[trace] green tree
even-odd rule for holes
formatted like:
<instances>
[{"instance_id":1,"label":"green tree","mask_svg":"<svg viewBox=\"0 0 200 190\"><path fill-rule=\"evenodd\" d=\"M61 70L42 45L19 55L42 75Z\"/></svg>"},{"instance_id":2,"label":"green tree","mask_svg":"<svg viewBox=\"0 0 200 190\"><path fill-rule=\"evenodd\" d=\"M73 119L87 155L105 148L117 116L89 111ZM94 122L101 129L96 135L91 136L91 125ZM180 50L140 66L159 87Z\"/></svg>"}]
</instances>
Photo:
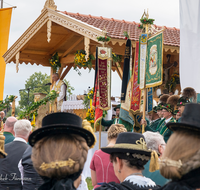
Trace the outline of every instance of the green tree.
<instances>
[{"instance_id":1,"label":"green tree","mask_svg":"<svg viewBox=\"0 0 200 190\"><path fill-rule=\"evenodd\" d=\"M34 93L39 93L37 92L48 94L50 91L50 86L48 85L44 85L50 82L50 76L46 74L42 74L41 72L36 72L30 76L25 82L25 89L26 89L30 88L29 95L29 106L34 100ZM21 90L20 93L20 99L19 104L21 109L23 109L28 106L28 91L26 90ZM64 81L67 85L67 96L71 95L74 89L66 79L64 79Z\"/></svg>"}]
</instances>

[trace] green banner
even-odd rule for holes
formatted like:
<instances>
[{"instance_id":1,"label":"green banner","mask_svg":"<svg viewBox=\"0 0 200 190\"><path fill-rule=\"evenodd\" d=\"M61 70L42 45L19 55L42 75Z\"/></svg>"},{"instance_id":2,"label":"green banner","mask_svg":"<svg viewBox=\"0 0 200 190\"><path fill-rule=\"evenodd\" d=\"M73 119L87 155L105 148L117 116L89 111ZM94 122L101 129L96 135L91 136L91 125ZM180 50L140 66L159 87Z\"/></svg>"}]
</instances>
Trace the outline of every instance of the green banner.
<instances>
[{"instance_id":1,"label":"green banner","mask_svg":"<svg viewBox=\"0 0 200 190\"><path fill-rule=\"evenodd\" d=\"M160 33L148 39L147 45L147 49L146 66L146 77L145 75L146 83L146 88L154 87L162 84L163 68L163 33Z\"/></svg>"}]
</instances>

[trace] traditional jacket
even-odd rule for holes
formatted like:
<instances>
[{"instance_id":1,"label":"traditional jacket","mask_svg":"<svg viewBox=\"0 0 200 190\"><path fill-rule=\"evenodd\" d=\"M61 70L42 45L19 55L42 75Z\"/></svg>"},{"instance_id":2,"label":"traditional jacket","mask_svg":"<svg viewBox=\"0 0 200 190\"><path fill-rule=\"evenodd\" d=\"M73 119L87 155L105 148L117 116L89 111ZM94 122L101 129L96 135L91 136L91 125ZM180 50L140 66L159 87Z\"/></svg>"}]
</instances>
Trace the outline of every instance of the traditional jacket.
<instances>
[{"instance_id":1,"label":"traditional jacket","mask_svg":"<svg viewBox=\"0 0 200 190\"><path fill-rule=\"evenodd\" d=\"M12 133L8 132L4 132L3 134L5 137L5 144L7 144L13 141L15 138Z\"/></svg>"},{"instance_id":2,"label":"traditional jacket","mask_svg":"<svg viewBox=\"0 0 200 190\"><path fill-rule=\"evenodd\" d=\"M173 132L167 127L165 122L163 122L159 125L159 129L158 130L163 137L166 143L167 143L167 142L169 138ZM172 117L169 122L170 123L174 123L177 121Z\"/></svg>"},{"instance_id":3,"label":"traditional jacket","mask_svg":"<svg viewBox=\"0 0 200 190\"><path fill-rule=\"evenodd\" d=\"M149 131L156 132L159 122L160 124L161 118L158 119L152 122L148 125L146 126L145 131Z\"/></svg>"},{"instance_id":4,"label":"traditional jacket","mask_svg":"<svg viewBox=\"0 0 200 190\"><path fill-rule=\"evenodd\" d=\"M158 189L161 190L195 190L200 188L200 181L199 183L200 177L200 168L196 168L198 169L192 170L192 171L188 173L183 176L182 177L181 179L176 181L172 181L168 183L164 186Z\"/></svg>"},{"instance_id":5,"label":"traditional jacket","mask_svg":"<svg viewBox=\"0 0 200 190\"><path fill-rule=\"evenodd\" d=\"M59 91L59 96L57 98L57 110L60 111L61 111L61 109L63 101L66 101L66 85L62 80L58 80L54 85L52 89L53 90Z\"/></svg>"},{"instance_id":6,"label":"traditional jacket","mask_svg":"<svg viewBox=\"0 0 200 190\"><path fill-rule=\"evenodd\" d=\"M127 131L131 132L129 131L132 131L133 127L131 124L119 118L114 118L114 119L106 121L107 120L102 119L102 123L100 123L104 126L109 127L113 124L118 124L116 123L120 124L123 124L127 130Z\"/></svg>"}]
</instances>

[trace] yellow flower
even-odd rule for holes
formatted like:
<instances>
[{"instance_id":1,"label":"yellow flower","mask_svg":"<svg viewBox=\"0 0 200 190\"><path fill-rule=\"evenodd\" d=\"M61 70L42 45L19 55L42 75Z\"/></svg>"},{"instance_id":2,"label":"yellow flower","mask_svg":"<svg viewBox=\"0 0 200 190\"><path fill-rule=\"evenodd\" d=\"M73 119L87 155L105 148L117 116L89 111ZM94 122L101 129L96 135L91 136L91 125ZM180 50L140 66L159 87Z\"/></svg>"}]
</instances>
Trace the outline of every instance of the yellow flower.
<instances>
[{"instance_id":1,"label":"yellow flower","mask_svg":"<svg viewBox=\"0 0 200 190\"><path fill-rule=\"evenodd\" d=\"M90 120L90 123L94 123L94 120Z\"/></svg>"},{"instance_id":2,"label":"yellow flower","mask_svg":"<svg viewBox=\"0 0 200 190\"><path fill-rule=\"evenodd\" d=\"M93 90L91 90L91 94L93 94Z\"/></svg>"},{"instance_id":3,"label":"yellow flower","mask_svg":"<svg viewBox=\"0 0 200 190\"><path fill-rule=\"evenodd\" d=\"M90 109L90 113L94 113L94 110L92 109Z\"/></svg>"},{"instance_id":4,"label":"yellow flower","mask_svg":"<svg viewBox=\"0 0 200 190\"><path fill-rule=\"evenodd\" d=\"M86 115L86 117L89 117L90 115L91 114L87 112Z\"/></svg>"},{"instance_id":5,"label":"yellow flower","mask_svg":"<svg viewBox=\"0 0 200 190\"><path fill-rule=\"evenodd\" d=\"M94 114L91 114L91 118L94 118Z\"/></svg>"}]
</instances>

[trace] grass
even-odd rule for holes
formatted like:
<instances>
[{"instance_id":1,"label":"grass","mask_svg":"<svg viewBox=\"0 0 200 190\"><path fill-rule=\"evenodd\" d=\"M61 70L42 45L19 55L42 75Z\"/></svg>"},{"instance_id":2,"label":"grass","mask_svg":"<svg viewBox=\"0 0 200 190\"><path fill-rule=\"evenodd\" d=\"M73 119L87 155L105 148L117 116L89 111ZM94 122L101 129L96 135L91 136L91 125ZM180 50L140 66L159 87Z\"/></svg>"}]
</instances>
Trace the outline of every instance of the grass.
<instances>
[{"instance_id":1,"label":"grass","mask_svg":"<svg viewBox=\"0 0 200 190\"><path fill-rule=\"evenodd\" d=\"M87 177L89 178L86 178L86 181L88 186L88 190L92 190L93 188L91 178Z\"/></svg>"}]
</instances>

